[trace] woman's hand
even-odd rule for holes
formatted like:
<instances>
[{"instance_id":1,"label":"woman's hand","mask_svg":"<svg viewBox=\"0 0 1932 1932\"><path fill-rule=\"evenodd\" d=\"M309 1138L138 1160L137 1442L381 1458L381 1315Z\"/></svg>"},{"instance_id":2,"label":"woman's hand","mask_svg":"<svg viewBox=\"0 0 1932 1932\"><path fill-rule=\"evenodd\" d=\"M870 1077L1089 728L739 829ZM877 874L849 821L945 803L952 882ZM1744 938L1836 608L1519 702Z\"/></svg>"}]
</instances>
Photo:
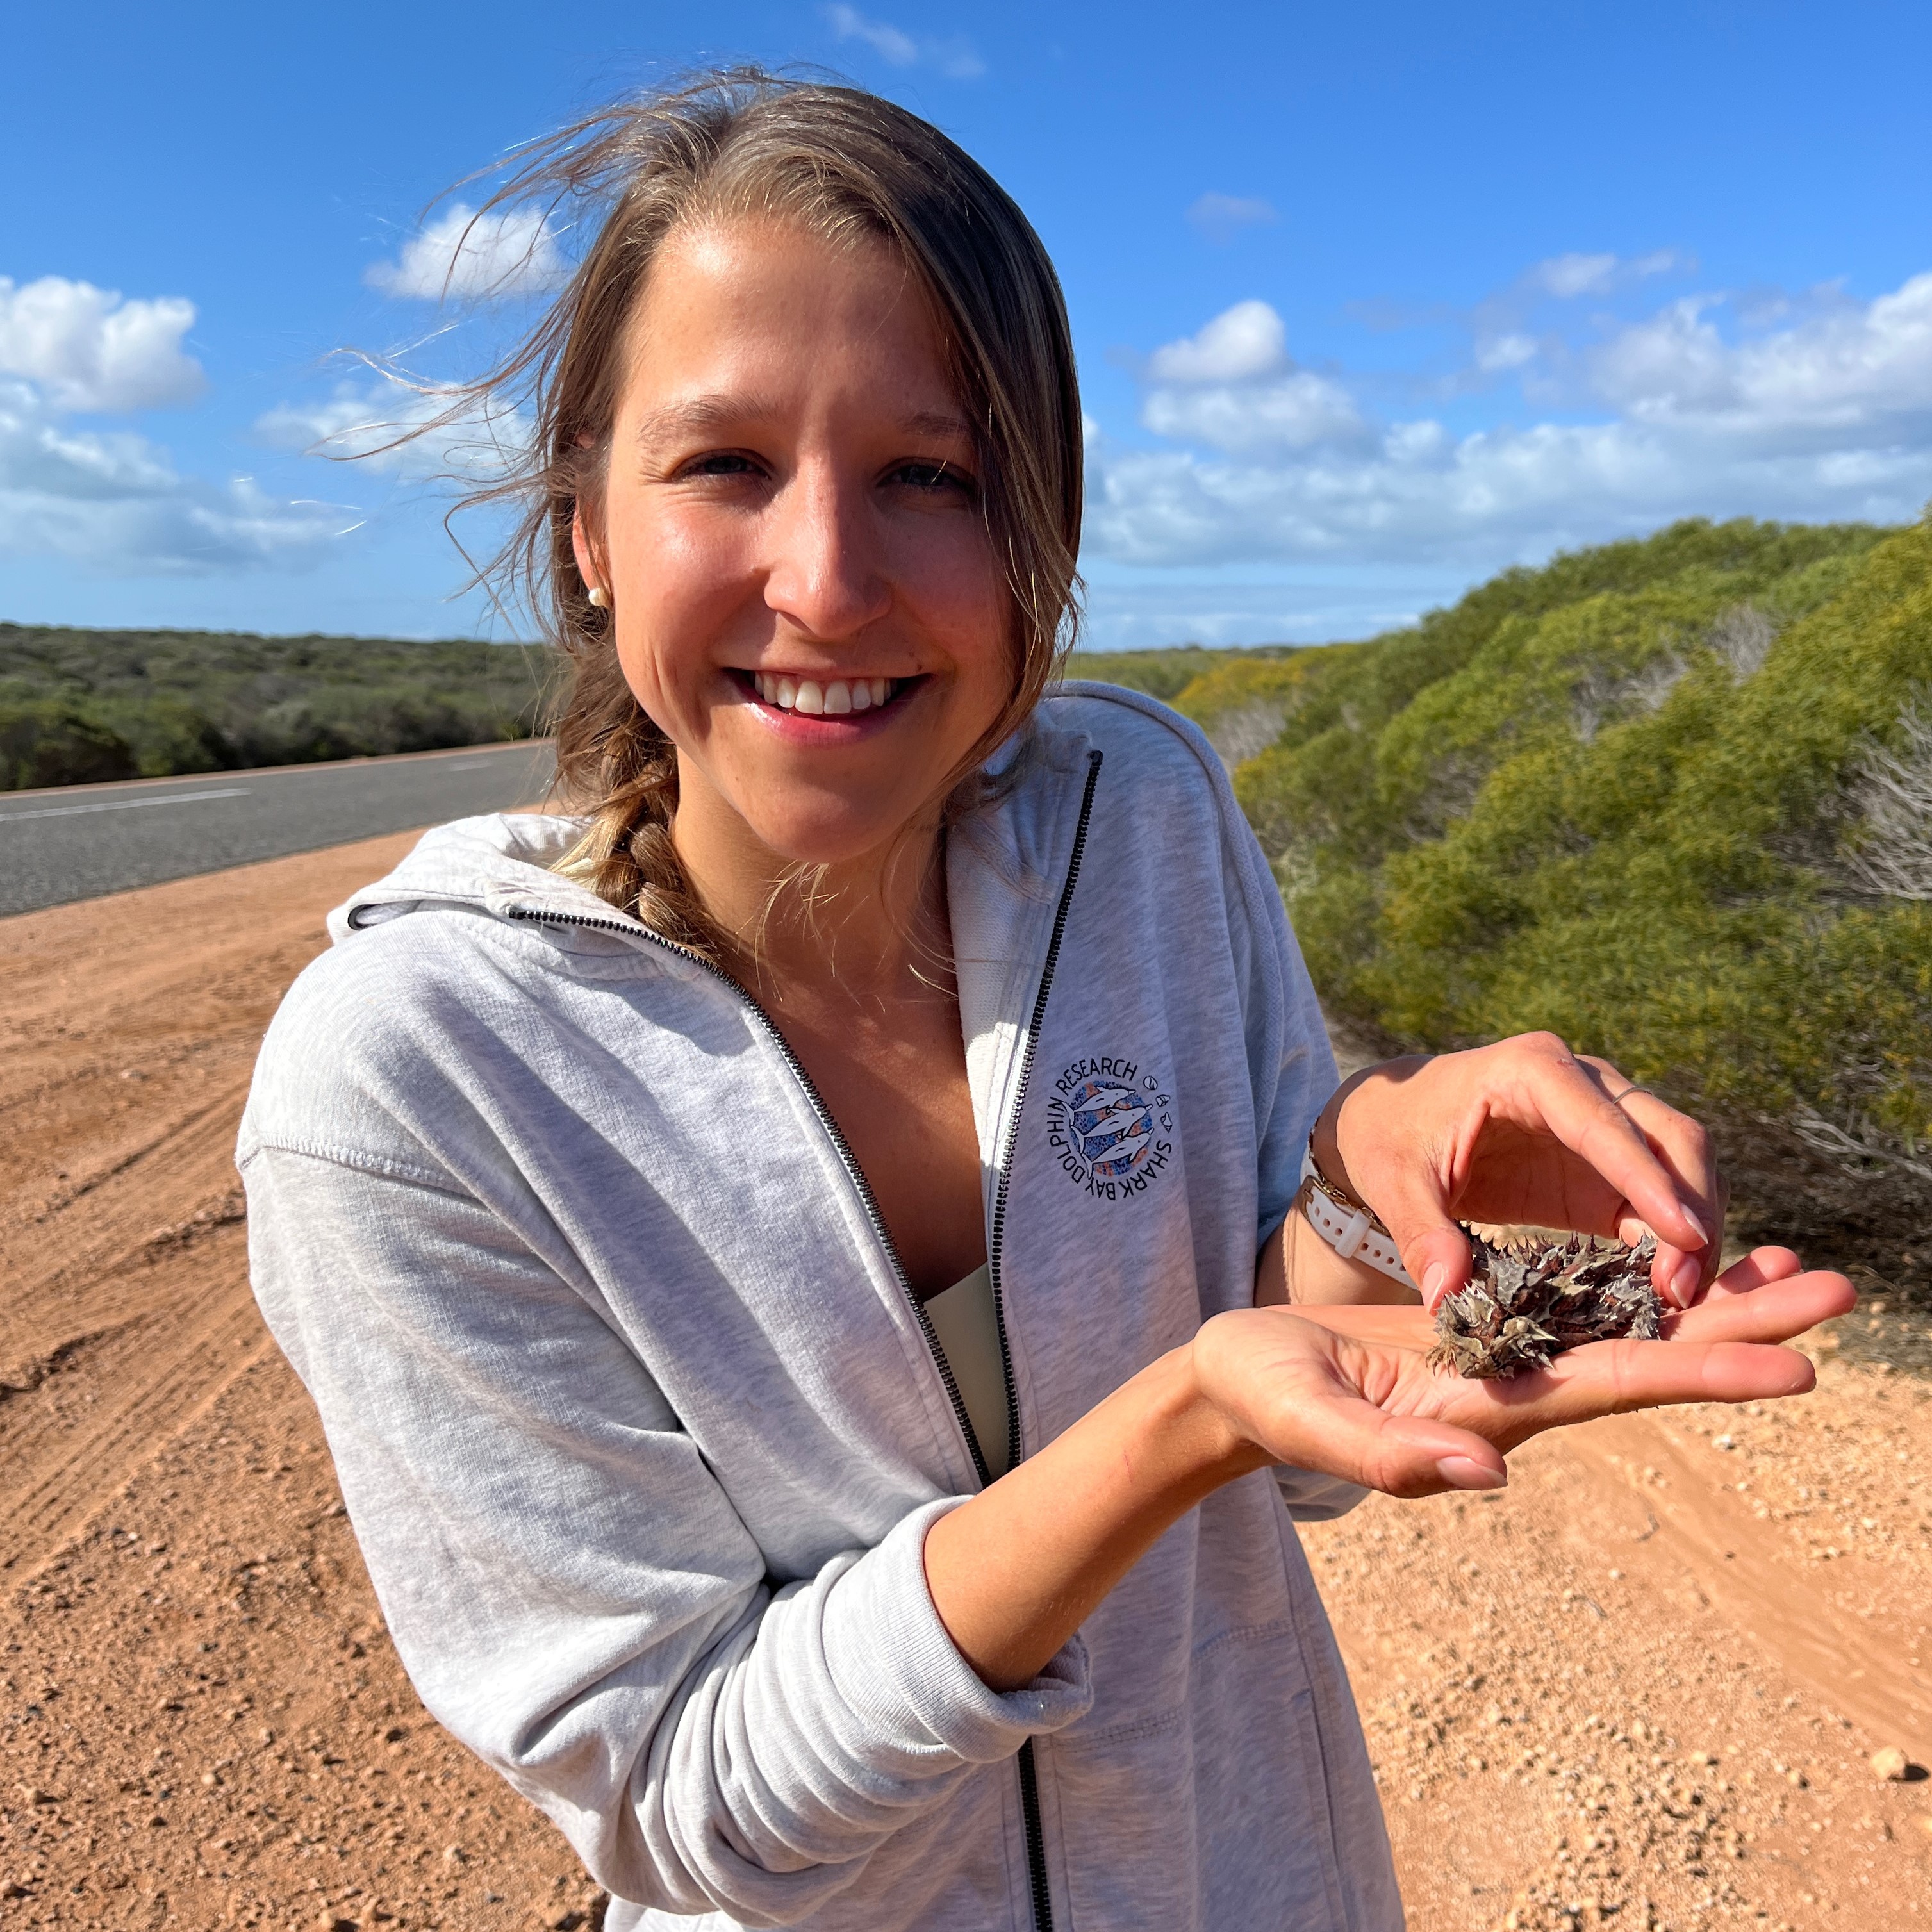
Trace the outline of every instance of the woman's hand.
<instances>
[{"instance_id":1,"label":"woman's hand","mask_svg":"<svg viewBox=\"0 0 1932 1932\"><path fill-rule=\"evenodd\" d=\"M1548 1369L1505 1380L1470 1380L1430 1369L1424 1358L1435 1340L1432 1318L1421 1309L1345 1306L1257 1309L1220 1315L1203 1326L1192 1346L1195 1372L1203 1393L1235 1432L1271 1460L1322 1472L1405 1497L1504 1484L1505 1452L1542 1430L1612 1413L1684 1402L1739 1402L1803 1393L1816 1377L1805 1356L1775 1345L1849 1309L1856 1298L1848 1280L1832 1273L1801 1274L1798 1258L1784 1249L1762 1248L1732 1267L1689 1310L1666 1318L1664 1340L1591 1343L1558 1356Z\"/></svg>"},{"instance_id":2,"label":"woman's hand","mask_svg":"<svg viewBox=\"0 0 1932 1932\"><path fill-rule=\"evenodd\" d=\"M1316 1130L1316 1155L1326 1178L1382 1216L1430 1310L1468 1281L1471 1251L1457 1222L1530 1224L1639 1241L1647 1232L1658 1238L1652 1280L1666 1302L1683 1309L1717 1273L1726 1194L1703 1129L1600 1060L1574 1054L1554 1034L1521 1035L1480 1050L1384 1062L1346 1082L1324 1108Z\"/></svg>"},{"instance_id":3,"label":"woman's hand","mask_svg":"<svg viewBox=\"0 0 1932 1932\"><path fill-rule=\"evenodd\" d=\"M1814 1378L1804 1356L1774 1345L1850 1307L1855 1296L1841 1276L1800 1273L1796 1256L1764 1248L1726 1272L1694 1309L1667 1320L1667 1340L1594 1343L1559 1356L1548 1370L1503 1382L1466 1380L1428 1368L1433 1327L1420 1307L1263 1306L1217 1315L1009 1474L932 1524L924 1549L932 1600L962 1652L989 1685L1009 1690L1028 1683L1126 1572L1180 1516L1224 1484L1275 1463L1288 1463L1408 1497L1504 1483L1504 1453L1540 1430L1604 1414L1676 1402L1738 1402L1802 1392Z\"/></svg>"}]
</instances>

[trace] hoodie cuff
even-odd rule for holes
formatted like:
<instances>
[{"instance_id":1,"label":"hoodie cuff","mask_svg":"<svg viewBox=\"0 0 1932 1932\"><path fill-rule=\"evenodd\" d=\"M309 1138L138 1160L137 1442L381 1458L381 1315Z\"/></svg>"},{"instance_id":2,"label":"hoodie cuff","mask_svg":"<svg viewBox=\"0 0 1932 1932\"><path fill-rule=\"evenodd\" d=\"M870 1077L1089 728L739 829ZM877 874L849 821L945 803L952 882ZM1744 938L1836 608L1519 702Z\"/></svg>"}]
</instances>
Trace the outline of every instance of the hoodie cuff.
<instances>
[{"instance_id":1,"label":"hoodie cuff","mask_svg":"<svg viewBox=\"0 0 1932 1932\"><path fill-rule=\"evenodd\" d=\"M933 1522L969 1498L949 1497L910 1513L840 1582L827 1602L823 1637L826 1662L840 1696L856 1718L871 1720L884 1735L904 1735L908 1720L937 1748L968 1763L988 1764L1014 1754L1028 1737L1056 1731L1086 1714L1093 1700L1088 1652L1078 1636L1071 1637L1030 1683L1012 1692L996 1693L985 1684L952 1641L932 1603L923 1568L923 1543ZM862 1571L865 1587L852 1588Z\"/></svg>"},{"instance_id":2,"label":"hoodie cuff","mask_svg":"<svg viewBox=\"0 0 1932 1932\"><path fill-rule=\"evenodd\" d=\"M1297 1522L1330 1521L1352 1510L1370 1492L1364 1486L1340 1478L1287 1466L1277 1466L1273 1472L1291 1520Z\"/></svg>"}]
</instances>

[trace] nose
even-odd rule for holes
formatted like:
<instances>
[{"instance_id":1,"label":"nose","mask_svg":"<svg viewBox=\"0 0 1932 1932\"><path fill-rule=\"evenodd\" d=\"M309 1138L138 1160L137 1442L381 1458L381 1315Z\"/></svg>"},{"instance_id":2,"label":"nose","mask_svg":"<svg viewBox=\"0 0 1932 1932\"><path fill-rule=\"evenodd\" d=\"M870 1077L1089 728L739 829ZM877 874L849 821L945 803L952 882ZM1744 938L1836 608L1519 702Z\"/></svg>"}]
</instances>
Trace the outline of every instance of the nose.
<instances>
[{"instance_id":1,"label":"nose","mask_svg":"<svg viewBox=\"0 0 1932 1932\"><path fill-rule=\"evenodd\" d=\"M863 478L843 474L828 460L802 462L774 500L769 515L764 600L767 606L808 638L828 641L847 640L890 610L892 591L869 503L870 484Z\"/></svg>"}]
</instances>

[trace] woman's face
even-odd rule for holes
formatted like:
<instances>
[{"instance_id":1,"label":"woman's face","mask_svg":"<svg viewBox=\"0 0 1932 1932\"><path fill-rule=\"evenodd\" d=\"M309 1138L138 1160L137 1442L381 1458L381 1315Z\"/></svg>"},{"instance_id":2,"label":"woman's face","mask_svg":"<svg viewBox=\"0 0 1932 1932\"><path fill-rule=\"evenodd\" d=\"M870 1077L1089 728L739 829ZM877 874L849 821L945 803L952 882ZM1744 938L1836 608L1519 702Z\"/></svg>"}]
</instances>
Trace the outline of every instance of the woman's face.
<instances>
[{"instance_id":1,"label":"woman's face","mask_svg":"<svg viewBox=\"0 0 1932 1932\"><path fill-rule=\"evenodd\" d=\"M997 718L1011 690L1010 602L978 509L976 451L926 298L884 244L833 247L790 224L747 219L698 227L671 238L658 256L631 331L598 529L579 519L576 548L584 579L610 590L618 657L632 690L680 754L681 846L700 814L712 838L744 830L785 861L836 863L874 852L935 805L946 778Z\"/></svg>"}]
</instances>

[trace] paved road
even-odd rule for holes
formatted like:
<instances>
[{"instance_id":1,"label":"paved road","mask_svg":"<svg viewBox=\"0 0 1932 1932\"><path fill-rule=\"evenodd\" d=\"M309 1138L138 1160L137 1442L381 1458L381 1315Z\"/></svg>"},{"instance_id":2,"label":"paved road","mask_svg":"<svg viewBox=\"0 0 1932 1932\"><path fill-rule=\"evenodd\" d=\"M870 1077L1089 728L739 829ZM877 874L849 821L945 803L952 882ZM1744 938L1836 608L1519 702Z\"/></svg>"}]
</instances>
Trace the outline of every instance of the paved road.
<instances>
[{"instance_id":1,"label":"paved road","mask_svg":"<svg viewBox=\"0 0 1932 1932\"><path fill-rule=\"evenodd\" d=\"M550 746L539 743L484 747L326 765L206 774L191 778L0 795L0 916L539 801L552 774Z\"/></svg>"}]
</instances>

